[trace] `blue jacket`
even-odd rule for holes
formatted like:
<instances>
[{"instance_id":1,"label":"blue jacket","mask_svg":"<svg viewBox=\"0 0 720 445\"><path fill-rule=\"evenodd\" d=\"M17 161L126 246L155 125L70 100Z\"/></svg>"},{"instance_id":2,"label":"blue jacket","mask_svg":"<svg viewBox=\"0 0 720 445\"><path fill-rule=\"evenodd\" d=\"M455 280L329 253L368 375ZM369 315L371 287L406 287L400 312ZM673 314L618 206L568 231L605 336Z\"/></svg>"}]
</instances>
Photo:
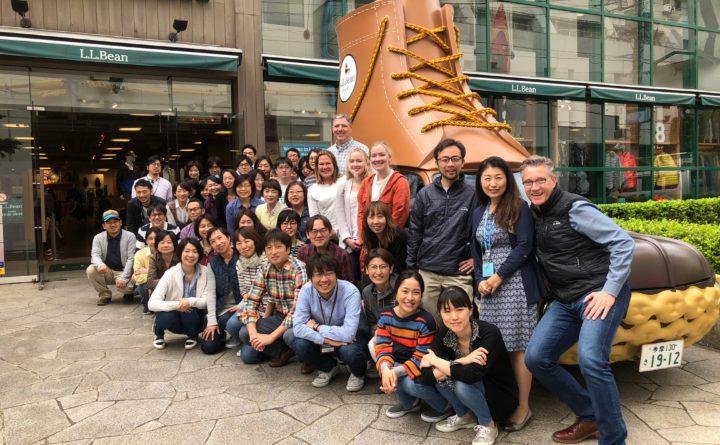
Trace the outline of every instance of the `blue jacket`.
<instances>
[{"instance_id":1,"label":"blue jacket","mask_svg":"<svg viewBox=\"0 0 720 445\"><path fill-rule=\"evenodd\" d=\"M546 290L539 270L534 251L534 243L535 233L532 213L528 205L523 202L519 218L513 233L509 233L510 242L512 250L505 261L500 265L496 265L496 273L503 279L520 270L522 277L523 285L528 305L534 305L546 296ZM471 251L474 261L474 288L483 279L482 272L482 260L483 246L477 240L475 235L480 224L487 205L482 203L474 212L471 219Z\"/></svg>"},{"instance_id":2,"label":"blue jacket","mask_svg":"<svg viewBox=\"0 0 720 445\"><path fill-rule=\"evenodd\" d=\"M237 255L233 255L232 259L226 264L223 258L219 255L213 256L208 265L214 274L215 280L216 308L222 308L225 304L224 300L229 293L232 293L235 304L241 303L242 297L239 287L236 265L238 260ZM227 288L230 283L231 289Z\"/></svg>"}]
</instances>

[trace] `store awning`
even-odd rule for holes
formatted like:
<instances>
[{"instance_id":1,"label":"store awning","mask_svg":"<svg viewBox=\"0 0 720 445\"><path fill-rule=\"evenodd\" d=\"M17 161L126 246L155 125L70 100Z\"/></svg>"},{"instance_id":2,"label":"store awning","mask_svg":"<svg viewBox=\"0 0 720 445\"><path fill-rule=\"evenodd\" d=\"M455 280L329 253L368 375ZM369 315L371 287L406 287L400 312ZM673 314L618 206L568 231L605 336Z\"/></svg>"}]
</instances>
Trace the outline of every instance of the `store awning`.
<instances>
[{"instance_id":1,"label":"store awning","mask_svg":"<svg viewBox=\"0 0 720 445\"><path fill-rule=\"evenodd\" d=\"M700 95L701 103L703 106L707 106L720 107L720 96L715 96L702 94Z\"/></svg>"},{"instance_id":2,"label":"store awning","mask_svg":"<svg viewBox=\"0 0 720 445\"><path fill-rule=\"evenodd\" d=\"M301 61L266 58L264 62L266 66L268 80L285 80L290 79L330 83L335 83L339 82L339 70L337 63L331 64L308 63Z\"/></svg>"},{"instance_id":3,"label":"store awning","mask_svg":"<svg viewBox=\"0 0 720 445\"><path fill-rule=\"evenodd\" d=\"M652 90L629 89L609 87L590 86L591 98L596 99L610 101L643 103L649 105L667 104L682 105L691 105L695 103L696 94L691 94L664 92L660 92Z\"/></svg>"},{"instance_id":4,"label":"store awning","mask_svg":"<svg viewBox=\"0 0 720 445\"><path fill-rule=\"evenodd\" d=\"M471 90L478 92L488 92L497 93L552 97L579 98L584 100L586 89L584 85L578 85L563 84L561 83L555 84L540 82L516 80L511 80L483 77L471 77L469 83Z\"/></svg>"},{"instance_id":5,"label":"store awning","mask_svg":"<svg viewBox=\"0 0 720 445\"><path fill-rule=\"evenodd\" d=\"M49 59L90 63L103 63L119 65L124 65L211 70L230 72L237 72L239 61L239 55L208 52L167 49L109 44L98 44L70 41L62 41L12 36L0 36L0 55ZM166 48L172 46L168 44Z\"/></svg>"}]
</instances>

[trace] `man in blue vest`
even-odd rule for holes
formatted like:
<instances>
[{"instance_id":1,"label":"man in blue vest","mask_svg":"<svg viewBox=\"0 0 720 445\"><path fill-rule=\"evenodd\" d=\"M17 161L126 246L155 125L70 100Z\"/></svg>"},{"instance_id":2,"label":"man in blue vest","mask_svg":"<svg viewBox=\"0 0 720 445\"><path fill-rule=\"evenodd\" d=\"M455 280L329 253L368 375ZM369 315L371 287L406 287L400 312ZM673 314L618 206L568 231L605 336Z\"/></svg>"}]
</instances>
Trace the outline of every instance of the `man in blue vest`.
<instances>
[{"instance_id":1,"label":"man in blue vest","mask_svg":"<svg viewBox=\"0 0 720 445\"><path fill-rule=\"evenodd\" d=\"M531 202L534 215L536 238L536 254L549 286L549 295L554 300L536 327L526 351L525 363L536 378L564 402L578 416L574 424L553 434L553 441L563 443L578 443L588 438L599 438L599 444L623 444L628 433L623 420L618 390L610 366L610 352L616 331L626 314L630 298L629 279L634 243L631 237L585 198L563 191L558 187L552 160L538 156L530 156L520 167L524 189ZM558 363L559 356L578 342L578 363L586 384L587 390Z\"/></svg>"}]
</instances>

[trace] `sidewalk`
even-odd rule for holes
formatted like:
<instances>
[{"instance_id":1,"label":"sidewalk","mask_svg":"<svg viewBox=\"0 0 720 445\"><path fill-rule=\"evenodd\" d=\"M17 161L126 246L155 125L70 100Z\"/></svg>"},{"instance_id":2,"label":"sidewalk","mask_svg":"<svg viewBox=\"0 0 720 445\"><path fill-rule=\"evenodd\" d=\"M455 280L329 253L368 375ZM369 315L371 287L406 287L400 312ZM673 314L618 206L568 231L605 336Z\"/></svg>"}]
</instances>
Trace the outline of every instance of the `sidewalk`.
<instances>
[{"instance_id":1,"label":"sidewalk","mask_svg":"<svg viewBox=\"0 0 720 445\"><path fill-rule=\"evenodd\" d=\"M296 363L278 369L241 363L234 350L206 357L198 348L186 353L180 338L168 336L168 348L159 352L152 347L152 317L143 316L139 305L124 305L118 296L109 306L99 307L83 272L68 273L69 280L50 282L42 292L30 284L0 286L0 414L3 443L7 445L70 442L80 444L267 444L403 444L447 445L471 442L473 435L472 429L449 434L440 433L413 414L393 421L384 415L384 409L394 402L392 397L377 393L374 380L360 393L350 394L344 390L346 374L337 377L329 387L315 390L309 383L313 376L302 376ZM720 444L720 351L696 346L686 349L684 368L639 374L635 362L614 365L629 431L628 444L650 445L690 443ZM537 384L531 402L535 418L524 431L501 435L497 443L537 445L551 443L550 434L575 420L568 409Z\"/></svg>"}]
</instances>

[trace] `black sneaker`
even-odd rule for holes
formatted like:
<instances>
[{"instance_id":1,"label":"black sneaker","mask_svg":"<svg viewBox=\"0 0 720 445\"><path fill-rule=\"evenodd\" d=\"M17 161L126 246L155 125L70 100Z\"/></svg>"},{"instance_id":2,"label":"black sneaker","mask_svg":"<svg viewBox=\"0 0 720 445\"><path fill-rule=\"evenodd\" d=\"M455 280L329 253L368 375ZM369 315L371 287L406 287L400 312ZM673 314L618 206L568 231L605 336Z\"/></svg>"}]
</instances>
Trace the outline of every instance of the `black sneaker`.
<instances>
[{"instance_id":1,"label":"black sneaker","mask_svg":"<svg viewBox=\"0 0 720 445\"><path fill-rule=\"evenodd\" d=\"M420 409L420 404L417 400L410 408L406 408L401 404L399 403L387 409L386 416L390 418L398 418L402 417L407 414L419 411Z\"/></svg>"},{"instance_id":2,"label":"black sneaker","mask_svg":"<svg viewBox=\"0 0 720 445\"><path fill-rule=\"evenodd\" d=\"M436 423L441 421L447 418L453 414L452 408L448 406L443 412L439 412L432 409L427 410L421 413L421 419L426 422L431 423Z\"/></svg>"},{"instance_id":3,"label":"black sneaker","mask_svg":"<svg viewBox=\"0 0 720 445\"><path fill-rule=\"evenodd\" d=\"M125 304L129 304L133 303L134 299L134 295L132 294L123 294L123 303Z\"/></svg>"}]
</instances>

